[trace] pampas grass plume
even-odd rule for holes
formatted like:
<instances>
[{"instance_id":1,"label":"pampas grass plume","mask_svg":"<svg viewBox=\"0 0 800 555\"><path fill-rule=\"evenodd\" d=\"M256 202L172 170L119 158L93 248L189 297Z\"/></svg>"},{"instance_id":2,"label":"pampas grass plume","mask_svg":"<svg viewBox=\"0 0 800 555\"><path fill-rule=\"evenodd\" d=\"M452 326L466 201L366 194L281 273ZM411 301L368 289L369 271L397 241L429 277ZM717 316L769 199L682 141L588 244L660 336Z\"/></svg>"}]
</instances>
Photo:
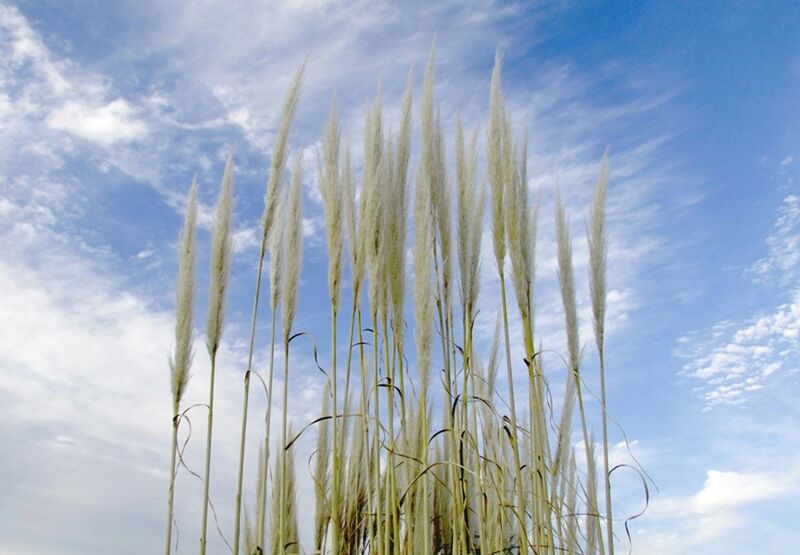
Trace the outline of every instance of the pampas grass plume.
<instances>
[{"instance_id":1,"label":"pampas grass plume","mask_svg":"<svg viewBox=\"0 0 800 555\"><path fill-rule=\"evenodd\" d=\"M206 331L206 342L209 353L214 355L218 348L223 328L226 292L229 276L232 246L231 241L231 223L233 208L233 152L228 158L223 176L221 190L216 206L215 225L212 235L211 256L211 266L209 288L209 298Z\"/></svg>"},{"instance_id":2,"label":"pampas grass plume","mask_svg":"<svg viewBox=\"0 0 800 555\"><path fill-rule=\"evenodd\" d=\"M504 202L504 186L505 172L503 162L503 149L508 147L504 142L505 110L501 87L502 55L499 48L496 53L491 82L490 97L490 118L488 138L488 173L491 190L492 214L492 234L494 253L498 269L502 274L506 248L505 233Z\"/></svg>"},{"instance_id":3,"label":"pampas grass plume","mask_svg":"<svg viewBox=\"0 0 800 555\"><path fill-rule=\"evenodd\" d=\"M306 60L295 73L282 109L281 121L272 155L271 164L265 196L265 206L262 218L262 226L264 237L267 238L272 228L274 217L280 196L280 187L283 170L286 162L288 147L288 137L299 99L303 76L306 65Z\"/></svg>"},{"instance_id":4,"label":"pampas grass plume","mask_svg":"<svg viewBox=\"0 0 800 555\"><path fill-rule=\"evenodd\" d=\"M328 252L328 288L332 307L335 313L338 309L341 280L344 234L343 230L342 207L343 202L340 184L339 168L340 150L340 131L335 100L332 100L329 119L327 124L321 154L317 151L319 183L326 226L325 228Z\"/></svg>"},{"instance_id":5,"label":"pampas grass plume","mask_svg":"<svg viewBox=\"0 0 800 555\"><path fill-rule=\"evenodd\" d=\"M431 352L433 339L431 329L431 323L434 318L434 302L432 277L433 227L430 193L425 187L426 182L419 178L415 191L414 214L414 245L413 250L415 338L417 355L417 366L421 383L425 389L430 379Z\"/></svg>"},{"instance_id":6,"label":"pampas grass plume","mask_svg":"<svg viewBox=\"0 0 800 555\"><path fill-rule=\"evenodd\" d=\"M286 225L284 233L283 252L283 269L281 281L281 295L283 339L285 344L289 340L295 315L298 289L302 258L302 193L301 189L302 179L301 157L297 156L293 166L291 186L288 195L286 210Z\"/></svg>"},{"instance_id":7,"label":"pampas grass plume","mask_svg":"<svg viewBox=\"0 0 800 555\"><path fill-rule=\"evenodd\" d=\"M591 296L593 321L598 350L602 350L604 338L604 327L606 307L606 265L607 251L605 227L605 203L608 174L608 156L605 152L601 164L600 173L591 207L588 237Z\"/></svg>"},{"instance_id":8,"label":"pampas grass plume","mask_svg":"<svg viewBox=\"0 0 800 555\"><path fill-rule=\"evenodd\" d=\"M560 189L556 196L556 211L555 215L557 248L558 252L558 276L563 306L565 313L565 318L570 368L572 372L577 372L579 361L579 337L572 262L572 252L571 239L567 217L561 200Z\"/></svg>"},{"instance_id":9,"label":"pampas grass plume","mask_svg":"<svg viewBox=\"0 0 800 555\"><path fill-rule=\"evenodd\" d=\"M197 185L196 180L193 180L188 196L186 213L180 237L178 279L176 291L176 306L175 351L170 362L171 376L171 387L173 403L173 413L177 415L181 401L189 379L192 360L192 343L193 321L196 285L195 280L196 252Z\"/></svg>"}]
</instances>

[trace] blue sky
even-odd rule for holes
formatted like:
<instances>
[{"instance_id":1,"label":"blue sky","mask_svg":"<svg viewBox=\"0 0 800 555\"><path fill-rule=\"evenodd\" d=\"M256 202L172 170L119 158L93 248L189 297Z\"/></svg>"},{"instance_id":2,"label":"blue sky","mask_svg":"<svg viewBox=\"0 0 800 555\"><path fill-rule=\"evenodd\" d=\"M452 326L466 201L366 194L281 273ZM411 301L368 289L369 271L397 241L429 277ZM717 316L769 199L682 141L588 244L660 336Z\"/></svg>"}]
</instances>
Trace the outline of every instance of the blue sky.
<instances>
[{"instance_id":1,"label":"blue sky","mask_svg":"<svg viewBox=\"0 0 800 555\"><path fill-rule=\"evenodd\" d=\"M556 290L552 211L555 186L559 183L572 219L587 371L592 372L595 356L587 309L585 225L587 205L603 150L610 148L609 406L656 485L647 515L631 523L634 554L789 552L800 540L796 527L800 466L798 462L800 279L800 10L794 2L534 2L340 3L315 0L282 3L202 2L139 2L0 2L0 375L0 554L149 553L161 547L167 478L170 409L168 379L177 237L189 182L196 173L200 187L200 268L206 268L212 208L229 147L236 147L236 247L229 315L222 352L212 492L226 535L231 528L237 419L263 191L280 105L292 74L307 54L310 60L290 146L305 157L305 253L297 328L326 338L324 237L312 161L332 93L336 94L358 167L364 105L382 85L388 121L396 121L407 70L413 64L418 98L423 68L434 35L437 41L437 93L448 130L460 110L468 129L485 133L489 80L495 48L505 51L504 90L517 127L530 131L529 187L543 193L537 281L537 320L546 348L563 353L562 315ZM308 344L298 344L290 413L298 425L317 416L322 386ZM176 503L183 552L194 549L201 486L182 475ZM498 291L491 257L483 256L483 307L477 329L484 343L492 331ZM618 476L617 515L638 513L642 500L636 476ZM207 363L198 355L188 399L201 402L207 383ZM186 459L199 467L203 429L198 416ZM263 368L266 330L262 325L257 363ZM301 503L310 508L310 485L301 485ZM202 300L207 278L204 269L198 280ZM630 460L618 444L615 459Z\"/></svg>"}]
</instances>

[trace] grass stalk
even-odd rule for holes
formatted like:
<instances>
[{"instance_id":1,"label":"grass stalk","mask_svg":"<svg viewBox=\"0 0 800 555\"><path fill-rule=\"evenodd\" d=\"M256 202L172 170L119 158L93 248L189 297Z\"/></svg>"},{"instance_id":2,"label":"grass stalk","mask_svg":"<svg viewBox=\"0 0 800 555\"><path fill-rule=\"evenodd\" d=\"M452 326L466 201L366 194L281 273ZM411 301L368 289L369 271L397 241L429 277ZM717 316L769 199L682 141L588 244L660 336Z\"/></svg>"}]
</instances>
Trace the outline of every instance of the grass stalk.
<instances>
[{"instance_id":1,"label":"grass stalk","mask_svg":"<svg viewBox=\"0 0 800 555\"><path fill-rule=\"evenodd\" d=\"M272 313L271 324L269 358L269 370L267 382L267 388L268 394L266 412L265 416L264 437L262 448L264 455L262 466L262 471L265 477L260 486L258 493L258 498L257 513L258 519L256 533L257 541L259 546L265 547L265 531L266 505L271 447L270 434L271 436L271 420L273 404L274 362L275 345L276 335L276 312L273 307Z\"/></svg>"},{"instance_id":2,"label":"grass stalk","mask_svg":"<svg viewBox=\"0 0 800 555\"><path fill-rule=\"evenodd\" d=\"M207 529L213 425L215 378L217 356L223 329L226 294L230 268L232 247L231 242L231 221L233 209L233 151L227 160L215 216L215 226L212 233L211 264L208 311L206 329L206 344L211 362L204 475L202 520L201 525L200 554L205 555L207 544Z\"/></svg>"},{"instance_id":3,"label":"grass stalk","mask_svg":"<svg viewBox=\"0 0 800 555\"><path fill-rule=\"evenodd\" d=\"M243 405L237 479L237 489L235 503L233 546L233 555L239 555L243 482L246 438L248 414L250 379L255 341L255 335L264 261L267 243L267 233L263 235L260 251L252 312L248 352L248 360L244 378L243 395Z\"/></svg>"},{"instance_id":4,"label":"grass stalk","mask_svg":"<svg viewBox=\"0 0 800 555\"><path fill-rule=\"evenodd\" d=\"M542 361L534 340L534 289L537 204L528 205L527 137L517 143L500 87L502 57L498 51L492 76L486 158L487 178L478 186L477 133L467 144L460 119L456 123L454 179L449 180L442 120L434 95L433 49L425 75L421 105L421 151L414 192L413 245L410 260L406 248L408 209L406 175L410 154L412 77L409 73L398 134L384 131L381 94L366 111L363 182L357 207L346 141L343 145L334 102L317 159L328 255L330 365L326 372L322 417L318 422L314 477L316 501L313 554L380 555L502 553L553 555L560 552L614 554L605 376L606 244L605 216L606 158L602 162L588 227L591 305L600 366L600 402L602 414L603 486L585 404L569 224L558 192L555 217L559 286L565 315L567 383L560 415L554 414ZM287 194L281 186L290 124L297 100L301 67L287 98L272 160L266 196L244 380L234 515L233 554L299 553L295 443L311 425L293 435L289 401L291 352L301 265L303 230L300 155L295 160ZM228 157L213 225L206 345L210 359L200 552L206 551L217 366L228 357L219 358L231 251L232 159ZM173 401L165 555L171 551L181 398L187 383L192 354L196 188L193 183L181 236L176 306L175 351L170 360ZM266 409L256 488L255 522L245 506L243 488L251 382L255 344L265 256L268 249L271 317ZM485 366L481 358L478 316L484 201L491 207L491 239L500 287L494 340ZM351 298L346 360L340 360L338 349L343 247L346 236L350 258ZM279 442L272 433L276 346L283 349ZM413 352L406 360L406 291L409 261L413 266ZM524 352L527 375L527 407L517 407L514 352ZM579 475L575 459L583 456L572 443L574 418L579 418L587 471ZM506 393L496 394L501 352L505 354ZM371 330L371 358L365 349L362 307ZM601 487L605 490L605 526L598 508ZM442 398L431 386L432 377L441 378ZM521 341L511 337L516 321L521 325ZM438 410L435 429L431 436L429 419ZM369 301L359 300L364 285Z\"/></svg>"},{"instance_id":5,"label":"grass stalk","mask_svg":"<svg viewBox=\"0 0 800 555\"><path fill-rule=\"evenodd\" d=\"M518 430L513 382L508 321L506 286L504 272L500 269L501 300L502 310L507 374L509 397L509 406L511 429L512 452L513 456L516 503L516 512L520 527L519 532L522 552L527 554L529 545L525 521L525 508L521 467L521 462L519 450Z\"/></svg>"},{"instance_id":6,"label":"grass stalk","mask_svg":"<svg viewBox=\"0 0 800 555\"><path fill-rule=\"evenodd\" d=\"M375 529L376 553L384 553L384 539L382 526L386 525L382 522L380 462L380 417L379 394L379 361L378 352L379 338L377 332L378 315L376 309L372 314L373 330L373 359L372 363L373 375L373 443L372 447L373 465L373 490L375 518Z\"/></svg>"},{"instance_id":7,"label":"grass stalk","mask_svg":"<svg viewBox=\"0 0 800 555\"><path fill-rule=\"evenodd\" d=\"M607 151L603 157L590 215L588 238L590 265L590 288L595 336L599 359L602 427L603 459L607 541L609 555L614 555L613 521L610 476L609 451L605 370L605 351L604 347L606 300L606 260L607 254L606 241L605 204L608 175L608 156Z\"/></svg>"},{"instance_id":8,"label":"grass stalk","mask_svg":"<svg viewBox=\"0 0 800 555\"><path fill-rule=\"evenodd\" d=\"M166 540L166 547L165 551L166 555L170 555L171 551L172 529L172 525L174 510L174 496L176 469L177 438L178 428L178 416L176 415L173 419L171 440L170 471L168 495L167 525Z\"/></svg>"},{"instance_id":9,"label":"grass stalk","mask_svg":"<svg viewBox=\"0 0 800 555\"><path fill-rule=\"evenodd\" d=\"M170 361L170 381L172 397L172 434L170 446L170 471L168 491L168 500L165 554L169 555L171 550L172 529L174 514L174 496L176 472L177 439L181 401L189 379L193 354L192 349L193 322L195 294L196 236L197 200L197 183L193 180L189 193L185 218L180 237L178 277L176 291L176 307L175 350Z\"/></svg>"},{"instance_id":10,"label":"grass stalk","mask_svg":"<svg viewBox=\"0 0 800 555\"><path fill-rule=\"evenodd\" d=\"M332 543L333 552L338 554L340 541L340 516L339 511L341 503L340 480L341 476L340 471L341 461L340 450L341 440L337 423L338 402L337 387L338 378L337 373L337 313L334 304L331 308L331 355L332 373L331 380L332 402L332 425L333 445L332 492L331 509Z\"/></svg>"},{"instance_id":11,"label":"grass stalk","mask_svg":"<svg viewBox=\"0 0 800 555\"><path fill-rule=\"evenodd\" d=\"M286 475L287 461L286 447L288 443L287 429L288 423L287 421L288 391L289 346L288 341L284 341L284 358L283 381L282 410L280 454L282 472L280 473L279 504L280 510L279 514L278 533L279 541L278 543L279 553L285 553L287 537L287 517L286 512L288 508L288 484Z\"/></svg>"},{"instance_id":12,"label":"grass stalk","mask_svg":"<svg viewBox=\"0 0 800 555\"><path fill-rule=\"evenodd\" d=\"M210 382L208 408L206 445L204 470L203 501L200 548L200 554L204 555L206 551L208 510L209 502L210 474L213 420L214 390L216 362L216 353L214 353L211 358Z\"/></svg>"}]
</instances>

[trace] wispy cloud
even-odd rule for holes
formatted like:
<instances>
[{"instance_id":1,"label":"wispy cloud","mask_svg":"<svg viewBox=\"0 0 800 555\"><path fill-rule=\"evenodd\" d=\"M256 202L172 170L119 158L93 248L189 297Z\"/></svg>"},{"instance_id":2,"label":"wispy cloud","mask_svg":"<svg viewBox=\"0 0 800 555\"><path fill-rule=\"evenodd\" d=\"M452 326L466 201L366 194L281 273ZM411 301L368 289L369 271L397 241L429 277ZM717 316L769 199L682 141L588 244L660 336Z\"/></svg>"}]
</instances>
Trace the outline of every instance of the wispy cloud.
<instances>
[{"instance_id":1,"label":"wispy cloud","mask_svg":"<svg viewBox=\"0 0 800 555\"><path fill-rule=\"evenodd\" d=\"M790 299L770 311L761 311L744 319L720 321L708 330L690 332L678 338L676 353L678 357L689 360L683 366L682 373L701 382L697 389L704 399L706 411L717 405L739 405L745 403L774 374L791 375L800 370L800 290L796 289L797 273L800 268L800 197L792 194L786 196L778 210L772 232L766 239L767 255L748 267L748 273L757 282L777 283L781 287L780 294Z\"/></svg>"},{"instance_id":2,"label":"wispy cloud","mask_svg":"<svg viewBox=\"0 0 800 555\"><path fill-rule=\"evenodd\" d=\"M772 232L766 239L768 254L748 267L748 272L760 281L777 281L783 285L795 282L800 268L800 196L791 193L784 198L778 212L778 216L774 223ZM790 165L792 159L789 157L781 163L782 167Z\"/></svg>"},{"instance_id":3,"label":"wispy cloud","mask_svg":"<svg viewBox=\"0 0 800 555\"><path fill-rule=\"evenodd\" d=\"M779 306L774 312L758 316L745 323L720 322L708 333L694 333L678 338L678 356L692 359L683 366L683 373L704 383L699 388L708 409L716 405L725 404L735 405L744 403L748 400L751 393L763 388L765 380L778 371L785 373L796 373L800 367L800 346L797 341L800 336L800 292L796 292L790 303Z\"/></svg>"},{"instance_id":4,"label":"wispy cloud","mask_svg":"<svg viewBox=\"0 0 800 555\"><path fill-rule=\"evenodd\" d=\"M590 74L562 58L540 59L536 47L556 30L547 17L569 4L513 2L414 2L402 6L381 2L240 2L227 10L210 0L181 4L154 0L122 6L113 49L73 56L69 42L83 40L9 5L0 5L0 239L0 288L9 300L0 303L2 318L12 329L0 335L0 404L7 409L0 440L15 456L0 459L0 479L8 501L0 511L0 551L23 553L30 537L39 537L43 552L102 552L160 544L168 442L167 358L170 347L173 244L187 186L196 172L201 186L200 225L207 230L224 158L231 144L237 145L235 250L241 271L232 273L239 296L231 307L248 306L267 160L289 78L308 54L309 64L291 146L303 155L308 265L302 285L310 294L300 322L313 333L322 321L314 302L324 255L316 243L322 232L314 153L331 96L335 93L359 175L364 102L382 88L388 129L396 119L408 69L415 65L417 84L434 35L439 63L437 88L445 127L451 131L458 110L483 142L492 56L497 45L506 51L508 105L519 128L530 127L530 197L542 190L537 292L537 334L551 350L563 351L563 319L556 288L551 193L560 184L572 218L583 342L591 344L591 322L586 284L585 215L603 149L611 146L609 336L612 343L638 331L630 322L643 315L642 329L661 316L643 310L666 287L661 277L685 238L665 233L666 226L705 194L671 149L676 126L670 107L679 89L614 61ZM800 293L790 292L775 305L680 339L685 375L694 380L707 406L739 403L799 362ZM773 478L761 468L704 463L693 491L668 499L695 520L680 531L707 542L736 527L751 506L778 498ZM786 197L763 258L752 266L747 276L792 285L800 259L800 198ZM220 430L237 428L246 318L233 315L221 357L227 376L219 381ZM292 389L300 391L291 413L299 424L317 417L322 379L300 351L292 370ZM216 505L224 513L232 504L232 434L221 434L214 454ZM488 240L484 246L481 330L491 335L498 289ZM180 476L178 516L184 538L193 538L199 496L195 483L185 474ZM189 399L202 403L207 370L200 341ZM650 535L645 552L655 553L660 541L671 554L682 539ZM629 369L619 368L610 384L621 397ZM556 384L563 371L554 357L546 369ZM258 390L252 422L262 418L263 392ZM133 285L126 277L146 267L148 277ZM644 441L633 448L635 455L658 452ZM186 456L191 465L201 454L193 441ZM694 523L705 519L712 534L704 538ZM789 172L796 164L790 155L780 165ZM263 348L258 351L258 368L265 368ZM310 487L300 504L310 507ZM111 189L113 198L91 196ZM42 535L39 517L50 524ZM86 534L99 527L109 534Z\"/></svg>"},{"instance_id":5,"label":"wispy cloud","mask_svg":"<svg viewBox=\"0 0 800 555\"><path fill-rule=\"evenodd\" d=\"M147 132L147 125L138 115L136 109L124 98L110 98L113 93L99 75L83 71L67 60L54 55L22 14L12 6L0 5L0 49L3 59L0 69L2 80L0 99L0 114L7 130L22 132L32 124L38 127L41 122L55 130L64 131L74 136L106 146L121 141L129 141L143 137Z\"/></svg>"}]
</instances>

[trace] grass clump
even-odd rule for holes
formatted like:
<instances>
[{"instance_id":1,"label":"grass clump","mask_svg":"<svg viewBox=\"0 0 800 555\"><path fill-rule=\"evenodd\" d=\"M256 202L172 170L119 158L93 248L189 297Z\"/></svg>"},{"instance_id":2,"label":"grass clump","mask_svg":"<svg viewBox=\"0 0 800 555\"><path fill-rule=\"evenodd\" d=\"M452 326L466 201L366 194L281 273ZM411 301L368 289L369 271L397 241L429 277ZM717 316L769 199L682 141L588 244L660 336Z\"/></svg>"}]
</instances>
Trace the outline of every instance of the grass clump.
<instances>
[{"instance_id":1,"label":"grass clump","mask_svg":"<svg viewBox=\"0 0 800 555\"><path fill-rule=\"evenodd\" d=\"M233 539L233 554L301 553L297 518L295 442L309 428L318 434L312 473L316 498L311 553L362 554L614 553L614 545L608 443L605 371L606 222L607 157L603 158L588 225L590 292L601 383L602 471L596 466L596 444L588 423L569 223L558 192L555 213L559 284L565 319L565 389L560 410L555 411L535 332L534 284L539 201L529 201L527 135L517 136L501 88L502 55L497 53L491 79L484 176L481 172L477 131L468 134L458 117L452 144L448 146L435 93L434 52L430 53L420 102L419 159L412 164L413 76L410 72L396 134L385 125L381 91L365 111L363 169L357 176L333 100L316 159L326 229L328 298L330 309L330 360L323 372L323 402L319 418L294 435L289 418L290 351L300 286L302 255L302 181L300 157L295 156L287 189L283 176L289 155L289 132L298 105L305 64L297 71L285 101L267 184L243 394ZM206 550L216 357L222 333L230 251L233 157L226 164L212 237L210 293L206 340L211 366L200 551ZM170 553L180 403L191 364L195 253L196 185L192 186L180 242L175 353L172 360L173 426L166 552ZM270 320L269 364L262 377L267 393L253 513L244 508L243 476L246 456L249 394L264 265L267 254ZM481 304L481 248L486 210L500 298L482 298L497 311L497 326L486 358L473 329ZM283 351L280 439L270 438L276 339ZM338 357L338 319L349 315L346 358ZM581 446L573 445L573 417L578 409ZM521 336L522 361L512 358L512 341ZM500 364L505 367L505 396L498 393ZM453 148L454 168L447 169L447 148ZM604 490L604 514L600 510L599 487ZM413 282L408 296L408 266Z\"/></svg>"}]
</instances>

